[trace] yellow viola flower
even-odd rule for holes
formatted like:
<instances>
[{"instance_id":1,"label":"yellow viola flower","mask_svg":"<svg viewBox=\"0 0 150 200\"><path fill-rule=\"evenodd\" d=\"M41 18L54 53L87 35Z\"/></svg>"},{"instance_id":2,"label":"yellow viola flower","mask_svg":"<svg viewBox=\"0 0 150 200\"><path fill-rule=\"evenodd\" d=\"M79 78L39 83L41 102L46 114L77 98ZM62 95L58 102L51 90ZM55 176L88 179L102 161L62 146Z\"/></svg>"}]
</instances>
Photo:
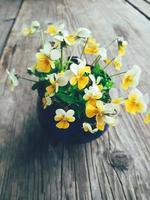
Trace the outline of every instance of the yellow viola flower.
<instances>
[{"instance_id":1,"label":"yellow viola flower","mask_svg":"<svg viewBox=\"0 0 150 200\"><path fill-rule=\"evenodd\" d=\"M55 66L54 62L46 55L42 53L36 53L36 59L37 57L36 66L37 71L41 72L46 73L50 72L52 68L56 67Z\"/></svg>"},{"instance_id":2,"label":"yellow viola flower","mask_svg":"<svg viewBox=\"0 0 150 200\"><path fill-rule=\"evenodd\" d=\"M150 113L148 113L145 115L144 122L145 124L149 124L150 122Z\"/></svg>"},{"instance_id":3,"label":"yellow viola flower","mask_svg":"<svg viewBox=\"0 0 150 200\"><path fill-rule=\"evenodd\" d=\"M84 122L82 126L84 131L84 132L88 133L92 133L93 134L97 132L99 130L96 128L92 129L92 128L91 124L90 124L86 122Z\"/></svg>"},{"instance_id":4,"label":"yellow viola flower","mask_svg":"<svg viewBox=\"0 0 150 200\"><path fill-rule=\"evenodd\" d=\"M119 111L119 107L116 105L111 103L103 105L105 104L101 101L99 99L96 103L96 105L93 105L89 103L86 104L86 115L88 118L92 118L92 117L96 116L96 125L97 129L103 131L105 127L106 123L107 124L111 126L115 126L117 123L117 119L116 117Z\"/></svg>"},{"instance_id":5,"label":"yellow viola flower","mask_svg":"<svg viewBox=\"0 0 150 200\"><path fill-rule=\"evenodd\" d=\"M90 104L94 104L95 106L96 101L102 97L102 95L101 91L100 91L98 86L95 84L93 84L93 85L88 88L90 89L85 88L87 89L84 90L85 94L83 97L84 100L89 102Z\"/></svg>"},{"instance_id":6,"label":"yellow viola flower","mask_svg":"<svg viewBox=\"0 0 150 200\"><path fill-rule=\"evenodd\" d=\"M125 73L122 79L121 84L121 88L125 90L128 90L126 89L137 87L137 86L139 83L139 81L141 73L141 68L139 66L135 65L134 65L129 71Z\"/></svg>"},{"instance_id":7,"label":"yellow viola flower","mask_svg":"<svg viewBox=\"0 0 150 200\"><path fill-rule=\"evenodd\" d=\"M90 37L89 37L85 46L84 51L85 54L89 54L98 55L100 51L99 46L99 45L94 38Z\"/></svg>"},{"instance_id":8,"label":"yellow viola flower","mask_svg":"<svg viewBox=\"0 0 150 200\"><path fill-rule=\"evenodd\" d=\"M124 56L125 55L125 51L128 44L127 41L126 41L121 37L120 36L117 40L118 44L118 55L120 56Z\"/></svg>"},{"instance_id":9,"label":"yellow viola flower","mask_svg":"<svg viewBox=\"0 0 150 200\"><path fill-rule=\"evenodd\" d=\"M53 103L52 102L51 97L46 95L44 95L46 96L42 98L42 104L44 109L48 108L46 107L49 106Z\"/></svg>"},{"instance_id":10,"label":"yellow viola flower","mask_svg":"<svg viewBox=\"0 0 150 200\"><path fill-rule=\"evenodd\" d=\"M71 34L66 36L65 35L64 40L66 43L67 44L70 46L75 45L77 41L77 36L75 34Z\"/></svg>"},{"instance_id":11,"label":"yellow viola flower","mask_svg":"<svg viewBox=\"0 0 150 200\"><path fill-rule=\"evenodd\" d=\"M51 85L46 87L46 90L49 95L50 96L54 96L55 93L57 93L60 86L62 87L66 85L67 85L68 81L68 80L65 75L65 73L60 73L56 74L54 73L50 75L47 75L47 78L45 78L49 80Z\"/></svg>"},{"instance_id":12,"label":"yellow viola flower","mask_svg":"<svg viewBox=\"0 0 150 200\"><path fill-rule=\"evenodd\" d=\"M75 64L76 63L71 64L70 69L73 74L72 79L71 77L70 84L72 85L76 85L76 84L78 85L78 89L80 90L84 89L89 82L89 77L84 74L87 73L91 73L91 70L89 66L86 66L86 64L84 60L83 63L80 59L79 62L80 62L79 65Z\"/></svg>"},{"instance_id":13,"label":"yellow viola flower","mask_svg":"<svg viewBox=\"0 0 150 200\"><path fill-rule=\"evenodd\" d=\"M115 58L112 62L116 70L119 71L121 69L122 65L122 60L120 56L119 56Z\"/></svg>"},{"instance_id":14,"label":"yellow viola flower","mask_svg":"<svg viewBox=\"0 0 150 200\"><path fill-rule=\"evenodd\" d=\"M147 108L146 100L145 100L143 95L139 90L135 88L136 89L132 89L128 96L127 100L125 100L125 110L130 113L132 114L141 113L145 112Z\"/></svg>"},{"instance_id":15,"label":"yellow viola flower","mask_svg":"<svg viewBox=\"0 0 150 200\"><path fill-rule=\"evenodd\" d=\"M22 34L25 36L30 36L36 33L40 26L39 22L37 21L32 21L31 25L29 26L24 26L22 29Z\"/></svg>"},{"instance_id":16,"label":"yellow viola flower","mask_svg":"<svg viewBox=\"0 0 150 200\"><path fill-rule=\"evenodd\" d=\"M109 92L109 94L111 99L111 103L120 105L121 104L123 103L123 99L119 94L118 90L115 88L111 88Z\"/></svg>"},{"instance_id":17,"label":"yellow viola flower","mask_svg":"<svg viewBox=\"0 0 150 200\"><path fill-rule=\"evenodd\" d=\"M62 109L57 109L56 112L56 114L54 118L56 122L58 122L56 125L57 128L64 129L66 129L71 125L68 123L73 122L75 121L74 113L74 110L71 109L67 111L67 112Z\"/></svg>"}]
</instances>

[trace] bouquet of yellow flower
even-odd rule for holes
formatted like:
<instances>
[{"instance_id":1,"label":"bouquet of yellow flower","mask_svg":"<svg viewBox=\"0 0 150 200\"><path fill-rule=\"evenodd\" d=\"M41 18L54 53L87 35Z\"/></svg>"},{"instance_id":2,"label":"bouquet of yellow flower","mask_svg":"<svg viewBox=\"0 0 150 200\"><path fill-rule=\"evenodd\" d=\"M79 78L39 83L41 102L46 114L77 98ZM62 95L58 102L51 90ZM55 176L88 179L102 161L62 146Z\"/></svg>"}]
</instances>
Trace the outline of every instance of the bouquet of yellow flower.
<instances>
[{"instance_id":1,"label":"bouquet of yellow flower","mask_svg":"<svg viewBox=\"0 0 150 200\"><path fill-rule=\"evenodd\" d=\"M149 98L147 94L143 95L140 90L136 88L138 86L141 73L141 70L139 66L135 65L128 71L120 71L122 68L122 59L125 54L128 43L124 39L123 37L118 37L105 47L101 47L97 41L93 37L90 30L86 28L79 28L70 34L65 28L64 24L49 24L47 28L42 29L38 21L33 21L30 26L23 27L22 32L24 36L32 36L36 34L40 34L40 45L39 50L36 54L35 63L29 68L27 70L30 75L34 77L32 89L37 90L39 95L40 113L42 113L42 120L47 122L50 126L50 131L52 130L54 135L61 134L74 138L78 135L78 139L84 137L89 137L90 134L90 140L99 136L110 126L116 126L118 122L118 117L121 107L131 114L146 113L144 121L146 123L150 123L150 113L147 112L148 108ZM23 77L13 71L11 72L7 71L10 79L13 84L13 88L18 85L19 79L31 80ZM121 90L117 89L114 81L114 77L123 75L122 76L120 84ZM109 54L110 48L112 45L116 45L116 56L111 58ZM107 72L108 67L112 67L116 71L112 74ZM80 50L79 55L74 56L74 49ZM71 53L67 54L68 48ZM82 141L88 141L87 139Z\"/></svg>"}]
</instances>

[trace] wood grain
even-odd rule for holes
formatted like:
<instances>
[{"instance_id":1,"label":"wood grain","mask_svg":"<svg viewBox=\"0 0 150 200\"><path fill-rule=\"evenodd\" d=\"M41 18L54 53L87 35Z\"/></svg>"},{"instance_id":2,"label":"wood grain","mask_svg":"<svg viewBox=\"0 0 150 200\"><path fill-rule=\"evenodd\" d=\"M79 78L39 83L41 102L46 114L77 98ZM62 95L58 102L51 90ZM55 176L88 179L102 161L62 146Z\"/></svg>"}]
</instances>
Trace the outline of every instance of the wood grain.
<instances>
[{"instance_id":1,"label":"wood grain","mask_svg":"<svg viewBox=\"0 0 150 200\"><path fill-rule=\"evenodd\" d=\"M143 125L141 116L134 117L122 112L120 118L120 123L116 129L109 129L112 150L118 149L133 157L133 163L128 171L119 171L108 164L105 153L108 147L108 137L107 133L102 137L88 144L69 146L68 147L61 145L54 146L50 145L45 134L38 123L36 111L36 99L37 95L30 90L32 84L24 81L20 85L13 94L9 90L6 83L7 78L4 70L14 68L21 74L26 73L26 66L32 64L38 44L38 40L36 37L27 39L23 38L20 33L21 25L36 19L42 22L48 22L65 21L70 30L80 26L84 26L91 29L94 35L102 46L107 44L118 35L122 35L128 40L129 44L127 56L124 60L124 67L125 69L134 64L138 64L142 67L143 71L142 79L140 87L144 92L149 91L150 85L150 68L149 70L150 56L149 52L150 42L149 38L150 32L150 23L145 17L128 4L121 0L103 0L99 1L93 0L74 1L68 0L57 0L53 1L49 0L41 1L24 0L8 39L7 43L2 56L0 70L0 174L0 199L5 200L72 200L76 199L81 200L123 200L149 200L150 194L150 152L149 148L150 144L150 126ZM110 73L115 73L111 69Z\"/></svg>"},{"instance_id":2,"label":"wood grain","mask_svg":"<svg viewBox=\"0 0 150 200\"><path fill-rule=\"evenodd\" d=\"M6 0L1 0L0 3L0 57L1 55L6 43L9 36L9 34L12 28L17 16L21 6L22 2L22 0L10 0L4 1Z\"/></svg>"},{"instance_id":3,"label":"wood grain","mask_svg":"<svg viewBox=\"0 0 150 200\"><path fill-rule=\"evenodd\" d=\"M146 0L125 0L125 2L126 2L130 5L135 9L149 20L150 20L150 2Z\"/></svg>"}]
</instances>

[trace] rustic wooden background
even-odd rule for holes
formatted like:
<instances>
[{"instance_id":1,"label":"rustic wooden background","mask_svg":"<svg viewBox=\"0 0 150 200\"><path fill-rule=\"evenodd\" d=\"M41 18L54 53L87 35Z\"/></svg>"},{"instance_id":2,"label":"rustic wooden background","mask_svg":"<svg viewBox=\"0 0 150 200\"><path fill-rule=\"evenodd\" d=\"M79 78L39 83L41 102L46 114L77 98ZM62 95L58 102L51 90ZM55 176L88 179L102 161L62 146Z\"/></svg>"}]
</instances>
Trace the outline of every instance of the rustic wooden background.
<instances>
[{"instance_id":1,"label":"rustic wooden background","mask_svg":"<svg viewBox=\"0 0 150 200\"><path fill-rule=\"evenodd\" d=\"M108 164L104 153L108 146L107 133L102 137L88 144L65 147L61 144L55 147L51 146L45 137L38 123L36 111L36 94L30 90L32 84L23 81L13 94L10 92L6 84L7 80L5 70L15 67L20 74L26 73L26 66L34 61L34 57L37 46L37 38L29 39L23 38L20 33L21 28L23 24L36 19L41 22L54 21L65 21L69 28L75 28L79 26L84 26L92 29L94 35L102 45L107 44L118 35L122 35L129 41L129 46L127 56L124 60L125 67L137 64L141 66L143 70L142 80L139 88L145 92L150 90L150 0L42 0L0 0L0 52L1 56L0 75L0 200L72 200L76 199L81 200L141 200L150 199L150 127L143 124L141 116L134 117L122 112L120 123L117 128L109 130L112 150L124 151L128 155L132 156L132 161L128 170L122 171L112 167Z\"/></svg>"}]
</instances>

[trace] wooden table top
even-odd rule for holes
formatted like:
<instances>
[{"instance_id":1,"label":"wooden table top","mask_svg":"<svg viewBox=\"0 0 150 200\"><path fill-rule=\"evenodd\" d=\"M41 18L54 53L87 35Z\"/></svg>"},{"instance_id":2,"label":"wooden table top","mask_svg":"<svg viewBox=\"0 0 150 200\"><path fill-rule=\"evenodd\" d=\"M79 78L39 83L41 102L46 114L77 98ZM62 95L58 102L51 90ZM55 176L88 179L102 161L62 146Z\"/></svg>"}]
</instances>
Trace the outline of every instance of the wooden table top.
<instances>
[{"instance_id":1,"label":"wooden table top","mask_svg":"<svg viewBox=\"0 0 150 200\"><path fill-rule=\"evenodd\" d=\"M77 27L86 27L92 30L94 36L99 41L102 46L107 44L118 35L123 35L129 43L127 54L123 61L125 69L137 63L143 70L141 83L139 87L143 92L150 92L150 0L108 0L35 0L0 0L0 53L1 57L0 74L0 200L97 200L150 200L150 126L143 125L143 117L139 115L134 117L122 111L119 125L114 129L110 128L109 133L112 151L121 151L130 157L128 170L121 171L117 168L112 167L109 163L105 153L108 148L108 132L102 137L90 143L65 147L64 145L60 144L56 146L49 145L49 142L42 136L43 132L38 122L36 111L36 101L37 93L31 91L31 83L22 81L19 87L12 93L8 90L7 83L6 69L11 69L15 67L20 74L25 74L26 70L26 66L30 65L34 60L37 44L37 38L23 38L20 32L22 25L36 19L41 22L53 21L51 22L64 21L71 30Z\"/></svg>"}]
</instances>

